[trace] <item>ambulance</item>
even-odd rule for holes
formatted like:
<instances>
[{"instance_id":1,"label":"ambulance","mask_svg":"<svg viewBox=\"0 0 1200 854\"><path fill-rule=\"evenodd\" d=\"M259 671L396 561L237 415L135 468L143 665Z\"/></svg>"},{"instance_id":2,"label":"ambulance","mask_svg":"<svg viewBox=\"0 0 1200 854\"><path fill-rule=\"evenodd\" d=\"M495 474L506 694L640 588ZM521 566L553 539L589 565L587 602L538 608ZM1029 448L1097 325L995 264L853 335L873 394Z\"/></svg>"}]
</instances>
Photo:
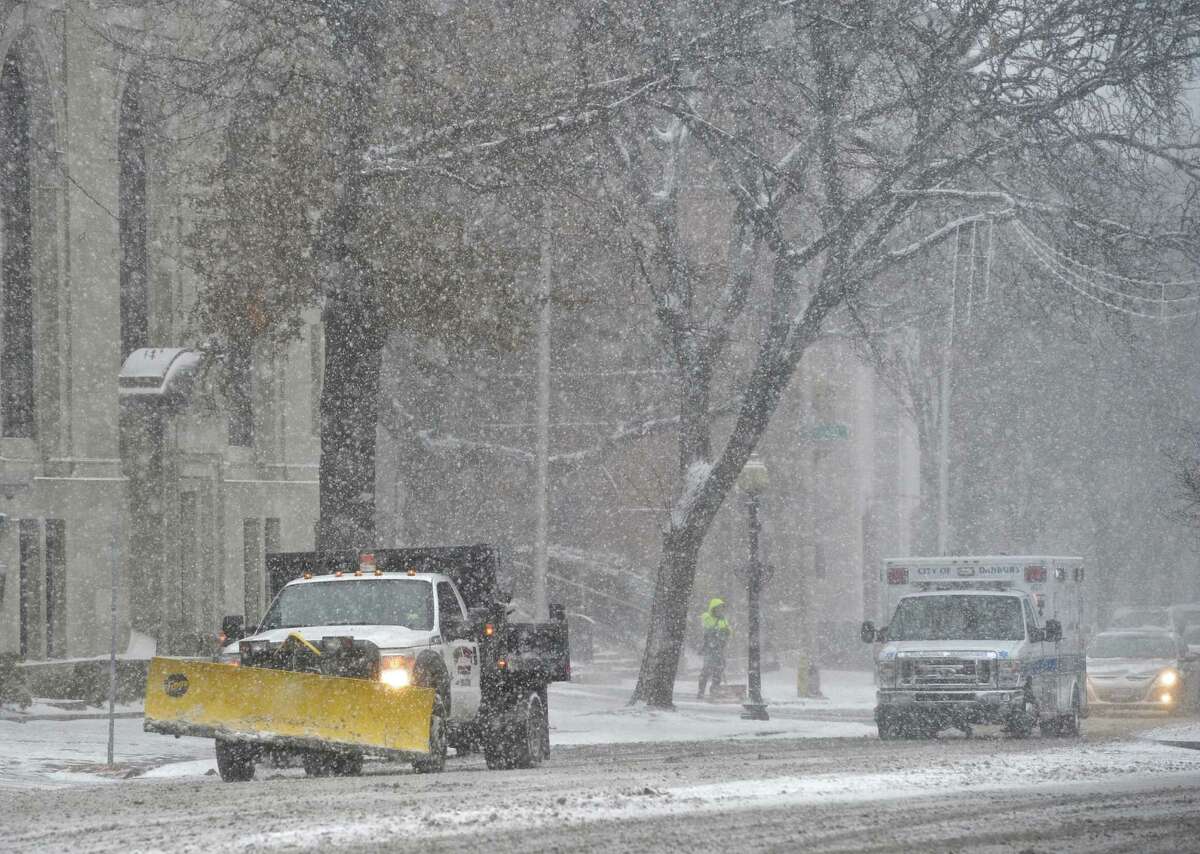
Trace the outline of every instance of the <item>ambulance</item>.
<instances>
[{"instance_id":1,"label":"ambulance","mask_svg":"<svg viewBox=\"0 0 1200 854\"><path fill-rule=\"evenodd\" d=\"M881 739L932 738L947 727L970 733L974 724L1001 724L1012 737L1028 737L1038 728L1043 736L1072 737L1079 734L1080 720L1087 716L1085 640L1083 636L1085 569L1081 557L1040 556L974 556L894 558L883 561L880 577L881 627L868 620L862 627L862 640L875 646L876 698L875 718Z\"/></svg>"}]
</instances>

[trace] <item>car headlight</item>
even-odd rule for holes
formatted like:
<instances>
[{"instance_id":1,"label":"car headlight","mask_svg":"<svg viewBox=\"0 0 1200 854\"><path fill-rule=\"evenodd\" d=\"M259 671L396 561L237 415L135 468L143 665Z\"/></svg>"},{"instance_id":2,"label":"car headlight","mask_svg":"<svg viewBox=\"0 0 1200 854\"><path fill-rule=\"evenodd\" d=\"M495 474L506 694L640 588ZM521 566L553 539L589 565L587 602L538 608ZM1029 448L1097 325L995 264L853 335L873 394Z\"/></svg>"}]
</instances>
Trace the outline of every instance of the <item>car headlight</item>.
<instances>
[{"instance_id":1,"label":"car headlight","mask_svg":"<svg viewBox=\"0 0 1200 854\"><path fill-rule=\"evenodd\" d=\"M379 678L380 682L393 688L403 688L411 685L413 661L412 656L396 655L394 656L383 656L380 660L380 673Z\"/></svg>"},{"instance_id":2,"label":"car headlight","mask_svg":"<svg viewBox=\"0 0 1200 854\"><path fill-rule=\"evenodd\" d=\"M1158 685L1162 687L1169 688L1175 686L1179 679L1177 672L1169 669L1161 672L1157 679Z\"/></svg>"}]
</instances>

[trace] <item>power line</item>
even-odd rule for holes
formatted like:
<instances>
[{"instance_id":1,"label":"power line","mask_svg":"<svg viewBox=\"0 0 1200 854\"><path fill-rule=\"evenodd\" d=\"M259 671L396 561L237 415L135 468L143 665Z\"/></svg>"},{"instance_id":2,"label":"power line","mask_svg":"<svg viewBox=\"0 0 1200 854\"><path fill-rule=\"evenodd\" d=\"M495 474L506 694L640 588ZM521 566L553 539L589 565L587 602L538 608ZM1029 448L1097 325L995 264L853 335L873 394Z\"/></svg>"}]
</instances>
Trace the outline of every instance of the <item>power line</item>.
<instances>
[{"instance_id":1,"label":"power line","mask_svg":"<svg viewBox=\"0 0 1200 854\"><path fill-rule=\"evenodd\" d=\"M1157 281L1134 278L1103 270L1086 264L1062 252L1034 233L1029 227L1019 220L1016 220L1018 227L1024 230L1028 236L1048 253L1057 258L1062 265L1079 269L1092 276L1135 285L1140 287L1158 290L1163 293L1166 288L1179 288L1200 289L1200 280ZM1200 300L1200 293L1181 297L1166 298L1161 296L1156 300L1177 301L1191 301ZM1082 275L1071 270L1073 275Z\"/></svg>"},{"instance_id":2,"label":"power line","mask_svg":"<svg viewBox=\"0 0 1200 854\"><path fill-rule=\"evenodd\" d=\"M1107 287L1085 277L1055 259L1062 254L1044 242L1023 223L1018 220L1015 224L1017 232L1034 258L1040 262L1052 275L1076 293L1110 310L1130 316L1159 321L1186 319L1200 315L1200 309L1189 311L1179 311L1171 307L1183 302L1196 302L1200 296L1166 298L1165 291L1166 283L1150 283L1109 274L1111 278L1123 279L1144 286L1159 286L1161 295L1156 298L1142 296ZM1119 304L1105 295L1137 303L1148 303L1144 309Z\"/></svg>"}]
</instances>

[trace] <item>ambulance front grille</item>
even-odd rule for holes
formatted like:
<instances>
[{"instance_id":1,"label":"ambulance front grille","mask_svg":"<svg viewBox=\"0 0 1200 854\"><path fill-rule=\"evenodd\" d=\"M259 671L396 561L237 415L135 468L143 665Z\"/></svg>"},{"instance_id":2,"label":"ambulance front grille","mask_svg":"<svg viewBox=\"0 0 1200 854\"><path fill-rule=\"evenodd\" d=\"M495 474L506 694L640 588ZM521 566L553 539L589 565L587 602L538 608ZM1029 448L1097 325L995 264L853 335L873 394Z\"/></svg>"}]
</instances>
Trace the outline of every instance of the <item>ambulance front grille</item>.
<instances>
[{"instance_id":1,"label":"ambulance front grille","mask_svg":"<svg viewBox=\"0 0 1200 854\"><path fill-rule=\"evenodd\" d=\"M992 678L991 660L980 659L927 658L903 659L901 667L901 681L906 684L918 687L936 687L956 685L977 685L990 683Z\"/></svg>"}]
</instances>

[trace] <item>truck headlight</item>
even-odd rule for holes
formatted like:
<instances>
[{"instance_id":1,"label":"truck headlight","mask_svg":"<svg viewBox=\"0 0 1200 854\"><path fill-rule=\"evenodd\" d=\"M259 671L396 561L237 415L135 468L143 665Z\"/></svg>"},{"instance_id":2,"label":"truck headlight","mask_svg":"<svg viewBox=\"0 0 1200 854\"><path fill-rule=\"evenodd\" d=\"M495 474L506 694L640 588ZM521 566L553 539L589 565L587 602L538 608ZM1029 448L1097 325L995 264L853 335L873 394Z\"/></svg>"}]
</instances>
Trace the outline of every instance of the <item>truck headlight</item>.
<instances>
[{"instance_id":1,"label":"truck headlight","mask_svg":"<svg viewBox=\"0 0 1200 854\"><path fill-rule=\"evenodd\" d=\"M407 687L411 684L413 659L411 656L401 656L383 656L380 660L380 673L379 678L380 682L393 688L402 688Z\"/></svg>"},{"instance_id":2,"label":"truck headlight","mask_svg":"<svg viewBox=\"0 0 1200 854\"><path fill-rule=\"evenodd\" d=\"M887 687L894 687L896 683L897 671L897 663L893 660L881 661L877 663L877 681L880 686Z\"/></svg>"}]
</instances>

